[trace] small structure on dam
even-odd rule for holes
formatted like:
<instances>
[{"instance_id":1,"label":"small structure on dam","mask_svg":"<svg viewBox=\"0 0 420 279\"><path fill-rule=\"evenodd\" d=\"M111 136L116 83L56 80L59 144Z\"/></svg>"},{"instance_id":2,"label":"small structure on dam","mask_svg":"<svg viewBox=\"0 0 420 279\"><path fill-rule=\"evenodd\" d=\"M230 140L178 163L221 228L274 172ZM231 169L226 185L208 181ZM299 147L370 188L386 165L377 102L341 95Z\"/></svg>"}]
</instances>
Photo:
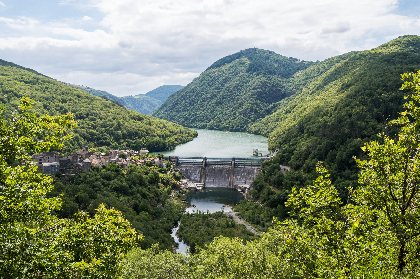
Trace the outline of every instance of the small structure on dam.
<instances>
[{"instance_id":1,"label":"small structure on dam","mask_svg":"<svg viewBox=\"0 0 420 279\"><path fill-rule=\"evenodd\" d=\"M171 157L173 156L167 158L175 164L176 168L188 179L197 183L203 183L207 187L247 188L246 185L251 185L261 168L262 161L268 158L218 158L194 157Z\"/></svg>"}]
</instances>

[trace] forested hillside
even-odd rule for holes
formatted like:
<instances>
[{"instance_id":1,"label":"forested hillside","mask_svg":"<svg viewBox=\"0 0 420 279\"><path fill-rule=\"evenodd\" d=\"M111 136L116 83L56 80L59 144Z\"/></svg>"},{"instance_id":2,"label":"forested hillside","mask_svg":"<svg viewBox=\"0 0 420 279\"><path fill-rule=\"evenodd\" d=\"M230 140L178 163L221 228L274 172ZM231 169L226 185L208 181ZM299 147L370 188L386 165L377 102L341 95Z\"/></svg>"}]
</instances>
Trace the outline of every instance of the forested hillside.
<instances>
[{"instance_id":1,"label":"forested hillside","mask_svg":"<svg viewBox=\"0 0 420 279\"><path fill-rule=\"evenodd\" d=\"M84 91L65 84L40 74L32 70L23 68L15 64L0 60L0 102L9 110L17 106L18 100L23 96L27 96L35 100L35 109L40 113L48 113L54 115L72 112L79 125L75 130L75 135L69 147L79 147L84 145L139 149L145 147L153 151L169 149L173 148L178 144L186 142L192 139L196 133L179 125L128 110L117 104L99 97L92 96Z\"/></svg>"},{"instance_id":2,"label":"forested hillside","mask_svg":"<svg viewBox=\"0 0 420 279\"><path fill-rule=\"evenodd\" d=\"M298 92L290 98L281 102L278 108L274 113L255 124L249 129L253 132L268 135L270 148L277 151L275 158L265 165L262 173L255 184L254 196L273 208L283 205L292 186L303 184L314 178L314 169L317 161L324 161L330 169L342 196L347 196L347 186L354 185L357 178L355 161L352 157L361 155L361 147L364 142L375 138L378 133L385 130L387 121L396 117L403 101L404 92L400 90L401 85L400 74L420 69L420 36L403 36L372 50L350 53L335 57L314 65L296 74L293 81ZM278 169L279 164L290 166L294 170L285 174Z\"/></svg>"},{"instance_id":3,"label":"forested hillside","mask_svg":"<svg viewBox=\"0 0 420 279\"><path fill-rule=\"evenodd\" d=\"M191 127L237 131L245 131L253 123L274 111L277 102L291 95L292 91L288 82L294 73L306 68L313 63L282 56L270 51L253 48L245 50L218 60L197 78L183 89L170 97L154 115Z\"/></svg>"}]
</instances>

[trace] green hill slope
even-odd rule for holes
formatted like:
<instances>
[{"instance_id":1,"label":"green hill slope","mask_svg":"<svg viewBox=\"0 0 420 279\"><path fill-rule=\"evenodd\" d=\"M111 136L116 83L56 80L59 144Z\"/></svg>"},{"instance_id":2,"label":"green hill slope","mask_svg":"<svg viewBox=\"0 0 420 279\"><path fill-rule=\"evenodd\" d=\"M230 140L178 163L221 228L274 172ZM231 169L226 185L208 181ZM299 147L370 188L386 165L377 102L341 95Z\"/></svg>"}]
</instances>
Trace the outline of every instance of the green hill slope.
<instances>
[{"instance_id":1,"label":"green hill slope","mask_svg":"<svg viewBox=\"0 0 420 279\"><path fill-rule=\"evenodd\" d=\"M299 73L294 77L293 82L298 91L289 99L282 101L274 113L250 127L252 132L268 135L270 148L277 151L275 158L266 165L254 191L255 196L274 206L281 204L293 184L301 184L306 179L310 178L317 161L325 161L345 196L345 187L356 179L355 163L352 157L361 155L361 145L384 129L387 120L395 118L402 107L404 92L399 90L401 85L400 74L420 69L420 36L403 36L372 50L350 53L335 57L314 65ZM278 168L279 164L291 166L294 171L283 175Z\"/></svg>"},{"instance_id":2,"label":"green hill slope","mask_svg":"<svg viewBox=\"0 0 420 279\"><path fill-rule=\"evenodd\" d=\"M72 147L79 147L83 145L102 146L139 149L143 147L157 151L174 148L175 145L191 140L197 133L173 123L137 113L126 109L115 103L102 98L93 96L86 92L40 74L32 70L21 67L12 63L0 60L0 102L7 108L16 107L19 97L28 96L36 101L35 107L37 111L52 114L61 114L69 112L73 113L78 122L78 126L75 131L75 137L72 143Z\"/></svg>"},{"instance_id":3,"label":"green hill slope","mask_svg":"<svg viewBox=\"0 0 420 279\"><path fill-rule=\"evenodd\" d=\"M221 59L216 62L186 87L170 97L154 115L191 127L236 131L245 131L249 125L269 114L275 109L275 103L292 94L288 82L293 74L307 67L313 63L282 56L270 51L258 49L248 49Z\"/></svg>"}]
</instances>

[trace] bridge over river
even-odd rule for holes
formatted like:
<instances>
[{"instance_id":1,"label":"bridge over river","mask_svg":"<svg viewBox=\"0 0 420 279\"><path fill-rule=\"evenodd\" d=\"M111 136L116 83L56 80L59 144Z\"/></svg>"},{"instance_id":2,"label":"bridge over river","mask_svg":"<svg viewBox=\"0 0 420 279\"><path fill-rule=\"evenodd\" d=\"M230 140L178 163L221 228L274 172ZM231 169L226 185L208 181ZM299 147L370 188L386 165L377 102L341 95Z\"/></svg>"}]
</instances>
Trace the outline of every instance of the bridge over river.
<instances>
[{"instance_id":1,"label":"bridge over river","mask_svg":"<svg viewBox=\"0 0 420 279\"><path fill-rule=\"evenodd\" d=\"M240 185L250 185L254 180L261 168L262 162L267 159L266 157L244 158L218 158L196 157L185 157L169 156L168 160L174 163L177 169L188 179L194 182L203 183L207 187L223 187L234 188Z\"/></svg>"}]
</instances>

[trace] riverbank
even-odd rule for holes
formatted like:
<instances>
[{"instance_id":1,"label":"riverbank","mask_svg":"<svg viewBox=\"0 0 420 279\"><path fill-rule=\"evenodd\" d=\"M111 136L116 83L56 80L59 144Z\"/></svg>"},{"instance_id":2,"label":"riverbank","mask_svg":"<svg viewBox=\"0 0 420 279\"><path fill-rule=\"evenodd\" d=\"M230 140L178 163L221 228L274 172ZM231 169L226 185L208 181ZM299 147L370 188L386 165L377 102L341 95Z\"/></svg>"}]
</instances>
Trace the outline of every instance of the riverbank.
<instances>
[{"instance_id":1,"label":"riverbank","mask_svg":"<svg viewBox=\"0 0 420 279\"><path fill-rule=\"evenodd\" d=\"M237 212L235 212L231 206L227 206L224 208L228 210L224 210L223 213L234 220L236 224L240 225L244 225L248 231L257 236L258 236L262 233L260 232L250 224L239 216Z\"/></svg>"}]
</instances>

